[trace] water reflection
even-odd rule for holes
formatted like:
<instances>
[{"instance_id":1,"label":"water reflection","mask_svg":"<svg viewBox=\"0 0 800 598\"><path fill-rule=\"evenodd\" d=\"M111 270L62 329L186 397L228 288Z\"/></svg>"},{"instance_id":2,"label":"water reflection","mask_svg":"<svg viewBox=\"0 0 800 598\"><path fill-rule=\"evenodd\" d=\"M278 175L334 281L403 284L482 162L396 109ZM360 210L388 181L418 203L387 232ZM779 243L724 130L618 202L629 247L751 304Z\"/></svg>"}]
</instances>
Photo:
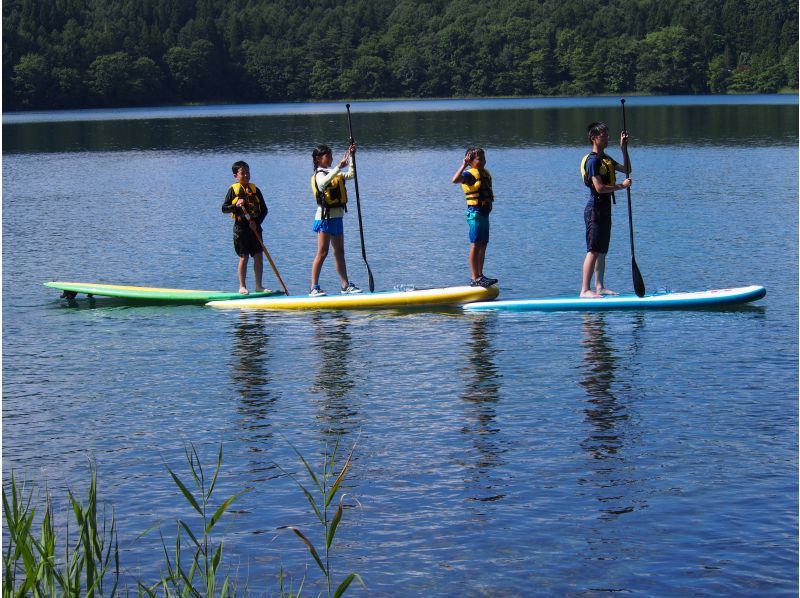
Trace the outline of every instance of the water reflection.
<instances>
[{"instance_id":1,"label":"water reflection","mask_svg":"<svg viewBox=\"0 0 800 598\"><path fill-rule=\"evenodd\" d=\"M318 403L317 419L321 424L322 433L338 438L360 427L359 413L355 397L352 392L356 385L352 370L351 354L353 341L350 329L350 317L346 312L332 313L316 312L310 315L314 340L319 353L319 364L311 390L324 396Z\"/></svg>"},{"instance_id":2,"label":"water reflection","mask_svg":"<svg viewBox=\"0 0 800 598\"><path fill-rule=\"evenodd\" d=\"M605 314L599 313L586 313L583 322L583 344L585 351L582 367L582 377L580 383L586 391L588 399L588 405L585 411L588 420L594 427L594 433L584 441L583 447L597 459L605 459L615 456L621 447L621 439L616 430L617 422L626 420L628 416L624 408L619 402L614 392L615 375L619 359L612 345L606 330Z\"/></svg>"},{"instance_id":3,"label":"water reflection","mask_svg":"<svg viewBox=\"0 0 800 598\"><path fill-rule=\"evenodd\" d=\"M582 374L581 383L587 394L586 419L592 428L589 435L582 443L582 448L591 455L590 474L581 483L592 488L597 500L602 504L599 513L600 520L613 520L624 514L642 508L642 501L634 493L639 482L625 456L632 449L631 420L629 398L632 394L628 383L630 375L617 376L621 359L607 331L606 315L602 313L586 313L583 320L583 344L585 351L581 368ZM644 320L640 316L634 322L632 352L636 351L636 338ZM611 542L606 533L595 530L601 537L588 540L592 544L603 545Z\"/></svg>"},{"instance_id":4,"label":"water reflection","mask_svg":"<svg viewBox=\"0 0 800 598\"><path fill-rule=\"evenodd\" d=\"M241 416L241 427L245 432L250 452L255 454L268 451L272 443L273 435L271 418L279 397L272 389L272 377L268 366L270 357L269 353L268 314L257 310L240 312L233 331L231 370L232 383L238 393L237 413ZM266 458L263 462L254 455L251 459L250 470L255 473L270 471L274 469L271 461Z\"/></svg>"},{"instance_id":5,"label":"water reflection","mask_svg":"<svg viewBox=\"0 0 800 598\"><path fill-rule=\"evenodd\" d=\"M496 324L496 319L488 315L471 319L464 371L465 386L461 398L469 408L465 414L466 420L461 432L469 436L473 446L475 458L474 462L465 464L469 473L466 482L470 489L469 500L483 502L493 502L505 498L505 493L498 492L499 486L492 478L491 473L493 469L504 464L501 456L505 451L499 440L500 429L497 424L496 406L499 400L499 392L501 384L501 374L494 360L497 352L492 343L493 328Z\"/></svg>"},{"instance_id":6,"label":"water reflection","mask_svg":"<svg viewBox=\"0 0 800 598\"><path fill-rule=\"evenodd\" d=\"M273 114L236 116L237 127L231 127L229 118L182 118L190 108L174 108L174 118L165 118L156 108L150 119L93 121L3 123L3 153L145 150L168 148L193 152L205 150L274 151L288 149L305 152L310 139L331 139L341 135L343 111L336 117L326 114ZM497 109L506 105L506 101L485 99L464 109L448 111L427 111L424 102L417 111L364 112L359 114L360 142L366 147L391 149L411 145L441 148L462 147L479 138L486 147L520 147L582 144L585 124L597 116L597 107L585 107L578 98L572 107ZM796 144L798 120L797 105L648 105L632 102L629 109L639 144L657 145L704 142L710 144L751 143ZM465 119L471 123L468 132L461 125ZM108 119L114 117L119 111L109 110Z\"/></svg>"}]
</instances>

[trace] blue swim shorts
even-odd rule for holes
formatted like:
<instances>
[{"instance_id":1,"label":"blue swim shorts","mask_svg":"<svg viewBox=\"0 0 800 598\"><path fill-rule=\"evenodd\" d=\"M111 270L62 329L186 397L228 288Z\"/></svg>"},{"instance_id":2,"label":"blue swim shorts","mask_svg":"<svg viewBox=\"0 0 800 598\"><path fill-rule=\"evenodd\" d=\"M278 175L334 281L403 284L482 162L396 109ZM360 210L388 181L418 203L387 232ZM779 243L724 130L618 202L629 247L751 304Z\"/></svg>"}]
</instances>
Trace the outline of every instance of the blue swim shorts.
<instances>
[{"instance_id":1,"label":"blue swim shorts","mask_svg":"<svg viewBox=\"0 0 800 598\"><path fill-rule=\"evenodd\" d=\"M316 233L323 232L335 236L339 236L343 235L343 220L342 216L337 218L332 218L319 220L315 220L313 226L313 231Z\"/></svg>"},{"instance_id":2,"label":"blue swim shorts","mask_svg":"<svg viewBox=\"0 0 800 598\"><path fill-rule=\"evenodd\" d=\"M489 215L481 213L477 210L468 209L466 213L469 230L469 237L470 243L477 243L488 244L490 228L489 221Z\"/></svg>"}]
</instances>

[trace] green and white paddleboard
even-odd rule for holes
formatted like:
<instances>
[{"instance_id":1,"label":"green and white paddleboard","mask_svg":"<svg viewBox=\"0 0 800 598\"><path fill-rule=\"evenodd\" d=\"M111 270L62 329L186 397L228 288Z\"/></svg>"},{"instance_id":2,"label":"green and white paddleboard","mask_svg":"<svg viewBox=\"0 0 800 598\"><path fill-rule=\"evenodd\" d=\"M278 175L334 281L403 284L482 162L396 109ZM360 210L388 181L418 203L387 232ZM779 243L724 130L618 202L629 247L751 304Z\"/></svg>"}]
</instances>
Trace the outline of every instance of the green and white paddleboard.
<instances>
[{"instance_id":1,"label":"green and white paddleboard","mask_svg":"<svg viewBox=\"0 0 800 598\"><path fill-rule=\"evenodd\" d=\"M205 303L209 301L222 301L234 299L242 299L244 295L234 292L207 290L181 289L94 283L54 281L44 283L44 286L64 291L62 296L74 298L78 294L84 294L88 296L99 296L144 301L151 301L185 303ZM268 297L283 295L283 292L270 290L260 293L251 293L245 297Z\"/></svg>"}]
</instances>

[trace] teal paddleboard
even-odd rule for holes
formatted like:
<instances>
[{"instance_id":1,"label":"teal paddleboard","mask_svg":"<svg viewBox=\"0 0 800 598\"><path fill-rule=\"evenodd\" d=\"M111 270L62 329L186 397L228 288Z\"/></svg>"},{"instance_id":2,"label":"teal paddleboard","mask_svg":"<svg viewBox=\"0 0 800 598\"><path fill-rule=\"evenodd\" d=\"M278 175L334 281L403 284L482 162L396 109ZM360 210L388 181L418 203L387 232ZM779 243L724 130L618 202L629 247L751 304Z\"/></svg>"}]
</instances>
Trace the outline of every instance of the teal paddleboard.
<instances>
[{"instance_id":1,"label":"teal paddleboard","mask_svg":"<svg viewBox=\"0 0 800 598\"><path fill-rule=\"evenodd\" d=\"M476 302L463 305L463 309L471 311L494 310L531 311L600 311L619 310L684 309L701 308L740 304L755 301L766 296L766 289L761 286L753 285L745 287L709 290L696 292L668 292L648 294L641 298L633 294L614 295L597 298L581 298L577 296L550 298L489 301Z\"/></svg>"},{"instance_id":2,"label":"teal paddleboard","mask_svg":"<svg viewBox=\"0 0 800 598\"><path fill-rule=\"evenodd\" d=\"M269 290L264 292L246 295L222 291L166 288L94 283L53 281L44 283L44 286L60 290L64 293L61 296L74 298L78 294L135 300L192 303L205 303L209 301L222 301L247 297L269 297L283 294L282 292Z\"/></svg>"}]
</instances>

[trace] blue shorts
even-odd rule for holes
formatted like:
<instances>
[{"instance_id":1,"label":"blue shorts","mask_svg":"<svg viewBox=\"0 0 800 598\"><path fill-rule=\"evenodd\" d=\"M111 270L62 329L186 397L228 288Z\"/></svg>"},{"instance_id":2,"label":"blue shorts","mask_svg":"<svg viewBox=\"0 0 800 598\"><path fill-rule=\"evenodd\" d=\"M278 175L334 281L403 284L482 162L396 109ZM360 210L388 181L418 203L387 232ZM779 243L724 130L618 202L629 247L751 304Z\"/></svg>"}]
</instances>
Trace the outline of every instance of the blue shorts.
<instances>
[{"instance_id":1,"label":"blue shorts","mask_svg":"<svg viewBox=\"0 0 800 598\"><path fill-rule=\"evenodd\" d=\"M477 210L469 209L466 212L467 220L469 227L469 237L470 243L488 244L490 228L488 214L483 214Z\"/></svg>"},{"instance_id":2,"label":"blue shorts","mask_svg":"<svg viewBox=\"0 0 800 598\"><path fill-rule=\"evenodd\" d=\"M342 216L337 218L332 218L320 220L315 220L313 226L313 231L317 233L321 232L329 234L333 236L339 236L343 235L343 220Z\"/></svg>"}]
</instances>

